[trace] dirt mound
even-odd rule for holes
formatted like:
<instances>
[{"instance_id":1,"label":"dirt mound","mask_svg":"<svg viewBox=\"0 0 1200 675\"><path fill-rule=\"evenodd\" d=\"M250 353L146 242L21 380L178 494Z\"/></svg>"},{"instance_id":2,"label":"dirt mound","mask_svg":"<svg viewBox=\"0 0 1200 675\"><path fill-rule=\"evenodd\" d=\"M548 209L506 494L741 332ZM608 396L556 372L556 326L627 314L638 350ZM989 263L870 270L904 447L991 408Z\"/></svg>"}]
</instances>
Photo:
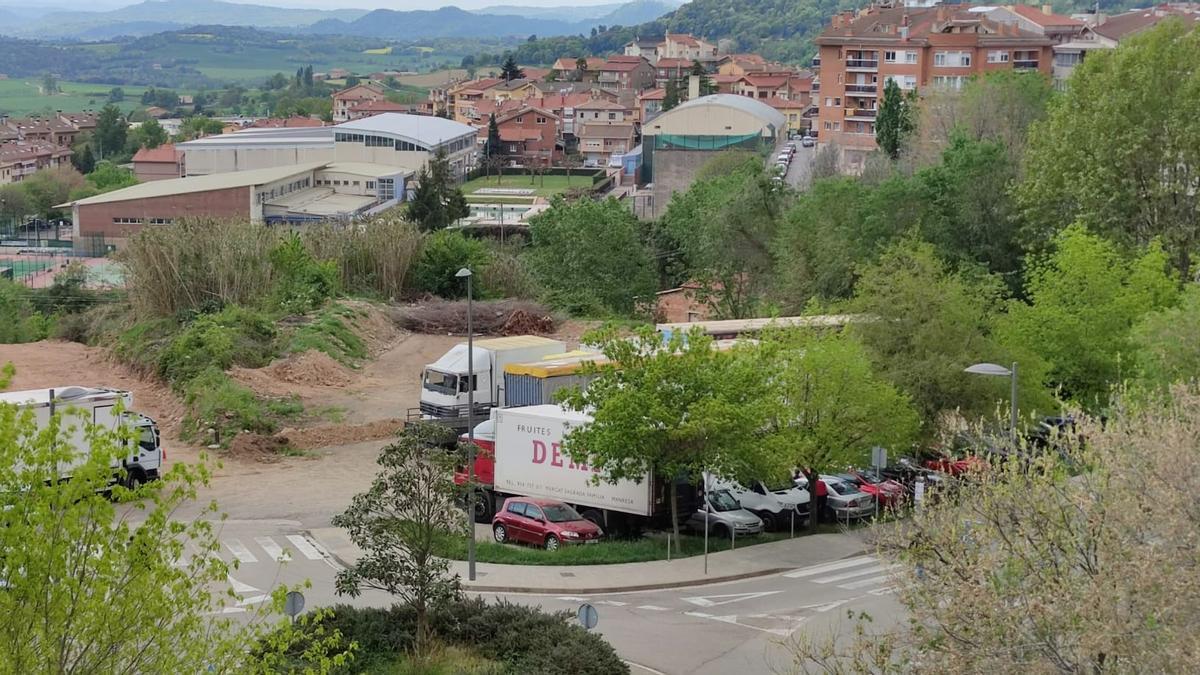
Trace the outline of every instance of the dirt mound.
<instances>
[{"instance_id":1,"label":"dirt mound","mask_svg":"<svg viewBox=\"0 0 1200 675\"><path fill-rule=\"evenodd\" d=\"M281 458L283 451L289 447L289 439L281 434L266 436L247 432L238 434L230 444L229 448L223 452L224 456L240 460L268 463L278 462Z\"/></svg>"},{"instance_id":2,"label":"dirt mound","mask_svg":"<svg viewBox=\"0 0 1200 675\"><path fill-rule=\"evenodd\" d=\"M235 367L229 371L232 378L243 384L259 395L276 397L294 395L307 396L322 388L343 387L351 383L355 377L354 373L325 353L313 349L277 360L266 367L255 369Z\"/></svg>"},{"instance_id":3,"label":"dirt mound","mask_svg":"<svg viewBox=\"0 0 1200 675\"><path fill-rule=\"evenodd\" d=\"M548 308L536 302L520 300L499 300L495 301L476 301L473 308L472 327L477 334L492 335L548 334L555 332L558 321ZM417 333L434 334L464 334L467 329L467 301L452 301L436 299L395 309L394 314L401 327Z\"/></svg>"},{"instance_id":4,"label":"dirt mound","mask_svg":"<svg viewBox=\"0 0 1200 675\"><path fill-rule=\"evenodd\" d=\"M375 356L389 348L401 332L396 323L384 308L372 303L354 300L343 300L340 304L357 312L359 316L348 322L349 328L365 342L369 354Z\"/></svg>"},{"instance_id":5,"label":"dirt mound","mask_svg":"<svg viewBox=\"0 0 1200 675\"><path fill-rule=\"evenodd\" d=\"M307 450L387 438L394 436L404 427L404 420L394 418L371 421L364 424L341 424L299 429L284 429L275 437L284 437L291 447L302 450Z\"/></svg>"}]
</instances>

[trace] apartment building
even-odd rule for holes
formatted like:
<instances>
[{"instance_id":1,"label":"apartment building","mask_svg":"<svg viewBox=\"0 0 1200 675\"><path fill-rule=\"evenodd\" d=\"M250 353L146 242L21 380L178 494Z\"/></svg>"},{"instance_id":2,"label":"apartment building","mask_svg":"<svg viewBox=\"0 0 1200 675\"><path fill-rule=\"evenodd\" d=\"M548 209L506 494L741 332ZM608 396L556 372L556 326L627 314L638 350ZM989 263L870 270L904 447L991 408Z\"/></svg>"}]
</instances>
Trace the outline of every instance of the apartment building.
<instances>
[{"instance_id":1,"label":"apartment building","mask_svg":"<svg viewBox=\"0 0 1200 675\"><path fill-rule=\"evenodd\" d=\"M352 119L351 110L362 103L386 100L386 96L382 88L372 83L362 83L332 93L332 118L334 122L346 122Z\"/></svg>"},{"instance_id":2,"label":"apartment building","mask_svg":"<svg viewBox=\"0 0 1200 675\"><path fill-rule=\"evenodd\" d=\"M1165 19L1174 17L1194 27L1200 20L1200 3L1177 3L1173 4L1162 4L1146 9L1138 9L1115 15L1093 15L1088 25L1083 25L1071 40L1055 44L1053 48L1054 55L1053 74L1056 86L1062 87L1090 51L1116 48L1123 40L1152 28Z\"/></svg>"},{"instance_id":3,"label":"apartment building","mask_svg":"<svg viewBox=\"0 0 1200 675\"><path fill-rule=\"evenodd\" d=\"M603 87L639 92L654 86L656 78L656 69L648 60L639 56L613 56L598 69L597 83Z\"/></svg>"},{"instance_id":4,"label":"apartment building","mask_svg":"<svg viewBox=\"0 0 1200 675\"><path fill-rule=\"evenodd\" d=\"M71 150L48 141L31 139L32 140L11 140L0 143L0 185L19 182L38 170L70 165Z\"/></svg>"},{"instance_id":5,"label":"apartment building","mask_svg":"<svg viewBox=\"0 0 1200 675\"><path fill-rule=\"evenodd\" d=\"M518 109L496 116L496 122L500 137L502 153L506 158L510 158L525 166L549 166L561 160L564 146L561 117L548 110L523 104ZM482 142L487 140L489 129L486 123L479 129L478 137Z\"/></svg>"},{"instance_id":6,"label":"apartment building","mask_svg":"<svg viewBox=\"0 0 1200 675\"><path fill-rule=\"evenodd\" d=\"M860 171L867 156L876 149L875 120L884 84L891 79L903 90L960 89L973 75L1000 70L1028 71L1050 77L1053 40L1045 35L1022 28L1018 23L999 21L987 16L994 8L938 5L931 7L871 7L855 12L840 12L817 39L820 74L818 125L820 144L836 146L843 171Z\"/></svg>"},{"instance_id":7,"label":"apartment building","mask_svg":"<svg viewBox=\"0 0 1200 675\"><path fill-rule=\"evenodd\" d=\"M689 62L698 61L705 64L714 63L718 60L718 46L688 34L675 34L667 33L662 42L657 45L656 54L658 59L682 59Z\"/></svg>"}]
</instances>

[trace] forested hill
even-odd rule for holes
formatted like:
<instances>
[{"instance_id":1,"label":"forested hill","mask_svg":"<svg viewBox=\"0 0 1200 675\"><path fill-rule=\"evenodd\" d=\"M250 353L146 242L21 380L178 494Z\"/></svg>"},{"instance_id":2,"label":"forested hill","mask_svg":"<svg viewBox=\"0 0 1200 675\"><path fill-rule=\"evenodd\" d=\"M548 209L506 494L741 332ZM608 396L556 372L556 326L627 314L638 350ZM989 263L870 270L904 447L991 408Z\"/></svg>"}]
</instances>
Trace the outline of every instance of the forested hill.
<instances>
[{"instance_id":1,"label":"forested hill","mask_svg":"<svg viewBox=\"0 0 1200 675\"><path fill-rule=\"evenodd\" d=\"M865 0L693 0L673 12L653 21L630 27L616 26L587 37L583 36L538 39L522 44L516 51L517 59L523 63L548 64L561 56L598 55L619 51L624 44L638 36L653 37L669 32L688 33L714 41L723 38L734 39L738 52L756 52L767 58L798 64L806 63L815 54L811 40L821 32L832 14L841 9L857 8L866 4Z\"/></svg>"}]
</instances>

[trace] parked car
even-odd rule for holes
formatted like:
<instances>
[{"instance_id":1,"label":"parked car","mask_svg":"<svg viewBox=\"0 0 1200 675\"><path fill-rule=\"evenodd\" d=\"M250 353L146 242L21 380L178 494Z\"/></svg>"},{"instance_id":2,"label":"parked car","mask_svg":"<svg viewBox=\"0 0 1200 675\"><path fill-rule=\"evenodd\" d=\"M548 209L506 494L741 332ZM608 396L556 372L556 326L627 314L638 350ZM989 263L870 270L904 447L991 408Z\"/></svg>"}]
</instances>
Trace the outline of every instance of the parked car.
<instances>
[{"instance_id":1,"label":"parked car","mask_svg":"<svg viewBox=\"0 0 1200 675\"><path fill-rule=\"evenodd\" d=\"M838 477L858 485L862 491L872 495L882 507L891 507L898 506L904 499L906 490L903 485L896 481L886 478L873 469L864 470L852 469L843 474L838 474Z\"/></svg>"},{"instance_id":2,"label":"parked car","mask_svg":"<svg viewBox=\"0 0 1200 675\"><path fill-rule=\"evenodd\" d=\"M948 478L947 474L920 466L916 460L901 456L896 462L881 470L882 476L904 485L907 491L912 491L913 485L918 478L924 479L928 489L945 483Z\"/></svg>"},{"instance_id":3,"label":"parked car","mask_svg":"<svg viewBox=\"0 0 1200 675\"><path fill-rule=\"evenodd\" d=\"M790 163L791 159L791 153L783 152L778 155L775 162L782 164L786 164Z\"/></svg>"},{"instance_id":4,"label":"parked car","mask_svg":"<svg viewBox=\"0 0 1200 675\"><path fill-rule=\"evenodd\" d=\"M493 536L498 543L527 543L553 551L566 544L596 544L603 538L603 532L599 526L585 519L572 506L554 500L517 497L511 497L505 500L503 508L496 513L492 520Z\"/></svg>"},{"instance_id":5,"label":"parked car","mask_svg":"<svg viewBox=\"0 0 1200 675\"><path fill-rule=\"evenodd\" d=\"M770 487L759 481L755 481L748 488L734 481L723 481L714 477L711 484L714 489L726 490L737 500L741 507L759 517L766 531L786 530L796 521L803 524L809 513L809 495L788 482Z\"/></svg>"},{"instance_id":6,"label":"parked car","mask_svg":"<svg viewBox=\"0 0 1200 675\"><path fill-rule=\"evenodd\" d=\"M701 508L692 513L686 522L687 527L696 532L704 532L706 525L711 536L728 538L732 533L738 536L754 535L763 532L763 522L759 517L744 508L727 489L710 490Z\"/></svg>"},{"instance_id":7,"label":"parked car","mask_svg":"<svg viewBox=\"0 0 1200 675\"><path fill-rule=\"evenodd\" d=\"M806 136L801 139L801 146L806 148L810 148L815 146L816 142L814 138L810 136Z\"/></svg>"},{"instance_id":8,"label":"parked car","mask_svg":"<svg viewBox=\"0 0 1200 675\"><path fill-rule=\"evenodd\" d=\"M856 485L834 476L822 475L819 479L827 486L826 509L829 515L838 520L846 520L857 519L872 516L876 510L875 500L873 496L863 491Z\"/></svg>"}]
</instances>

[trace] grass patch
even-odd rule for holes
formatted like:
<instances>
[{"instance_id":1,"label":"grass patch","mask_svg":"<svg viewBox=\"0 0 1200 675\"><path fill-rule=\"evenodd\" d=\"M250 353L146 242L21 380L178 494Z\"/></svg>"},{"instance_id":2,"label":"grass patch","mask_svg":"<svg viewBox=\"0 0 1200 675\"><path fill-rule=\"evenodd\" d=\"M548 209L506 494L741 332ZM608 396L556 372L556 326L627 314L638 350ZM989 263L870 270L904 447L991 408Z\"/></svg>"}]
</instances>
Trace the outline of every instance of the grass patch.
<instances>
[{"instance_id":1,"label":"grass patch","mask_svg":"<svg viewBox=\"0 0 1200 675\"><path fill-rule=\"evenodd\" d=\"M552 552L525 545L503 544L492 542L476 542L476 558L479 562L528 565L586 565L642 562L667 559L667 533L651 533L638 540L608 540L596 545L580 545L566 546ZM686 533L680 540L681 553L671 552L672 559L702 555L704 551L704 538ZM437 555L460 560L466 558L466 540L461 537L442 541ZM735 548L790 539L789 532L766 532L758 535L736 539ZM731 542L727 539L709 538L709 553L729 550ZM797 536L802 536L798 527Z\"/></svg>"},{"instance_id":2,"label":"grass patch","mask_svg":"<svg viewBox=\"0 0 1200 675\"><path fill-rule=\"evenodd\" d=\"M9 115L52 114L58 110L70 112L88 109L98 110L107 103L110 90L115 87L120 87L124 93L125 99L115 105L127 112L141 107L140 98L147 87L134 85L93 83L62 81L58 83L61 93L50 95L41 94L41 78L23 78L19 79L0 80L0 111Z\"/></svg>"},{"instance_id":3,"label":"grass patch","mask_svg":"<svg viewBox=\"0 0 1200 675\"><path fill-rule=\"evenodd\" d=\"M388 673L392 675L503 675L510 672L504 665L473 653L465 647L443 646L435 649L434 653L424 658L408 655L396 657L387 664L380 664L379 669L373 672Z\"/></svg>"},{"instance_id":4,"label":"grass patch","mask_svg":"<svg viewBox=\"0 0 1200 675\"><path fill-rule=\"evenodd\" d=\"M368 355L366 344L349 326L361 313L346 306L334 303L317 312L311 321L298 327L291 336L287 345L287 352L292 353L314 350L323 352L332 358L348 366L356 366L358 360L365 359Z\"/></svg>"},{"instance_id":5,"label":"grass patch","mask_svg":"<svg viewBox=\"0 0 1200 675\"><path fill-rule=\"evenodd\" d=\"M303 412L303 407L296 398L276 399L260 399L249 389L235 382L219 369L211 366L186 383L184 390L184 401L189 409L183 420L182 433L185 439L202 438L208 428L218 429L223 444L227 444L238 432L247 431L260 434L270 434L277 430L281 419L296 417Z\"/></svg>"},{"instance_id":6,"label":"grass patch","mask_svg":"<svg viewBox=\"0 0 1200 675\"><path fill-rule=\"evenodd\" d=\"M572 188L592 187L592 175L555 176L549 175L531 177L527 175L484 176L467 182L462 187L464 194L469 195L482 188L532 189L537 196L551 197ZM478 197L490 197L485 194Z\"/></svg>"}]
</instances>

